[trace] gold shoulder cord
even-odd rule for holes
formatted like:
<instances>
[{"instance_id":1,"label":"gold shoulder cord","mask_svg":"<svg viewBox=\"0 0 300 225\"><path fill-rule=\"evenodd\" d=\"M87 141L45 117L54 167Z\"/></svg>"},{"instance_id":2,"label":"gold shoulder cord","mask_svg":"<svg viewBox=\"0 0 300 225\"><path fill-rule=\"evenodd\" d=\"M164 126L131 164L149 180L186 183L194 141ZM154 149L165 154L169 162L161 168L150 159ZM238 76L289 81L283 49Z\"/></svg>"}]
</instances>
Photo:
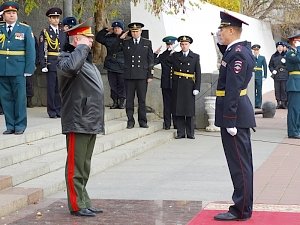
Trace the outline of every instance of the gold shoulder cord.
<instances>
[{"instance_id":1,"label":"gold shoulder cord","mask_svg":"<svg viewBox=\"0 0 300 225\"><path fill-rule=\"evenodd\" d=\"M44 30L44 35L46 40L48 44L51 49L56 50L56 49L58 50L59 43L58 38L55 38L55 40L52 40L49 35L49 34L45 28Z\"/></svg>"},{"instance_id":2,"label":"gold shoulder cord","mask_svg":"<svg viewBox=\"0 0 300 225\"><path fill-rule=\"evenodd\" d=\"M6 37L5 34L0 34L0 43L2 43L2 48L3 48L5 41Z\"/></svg>"}]
</instances>

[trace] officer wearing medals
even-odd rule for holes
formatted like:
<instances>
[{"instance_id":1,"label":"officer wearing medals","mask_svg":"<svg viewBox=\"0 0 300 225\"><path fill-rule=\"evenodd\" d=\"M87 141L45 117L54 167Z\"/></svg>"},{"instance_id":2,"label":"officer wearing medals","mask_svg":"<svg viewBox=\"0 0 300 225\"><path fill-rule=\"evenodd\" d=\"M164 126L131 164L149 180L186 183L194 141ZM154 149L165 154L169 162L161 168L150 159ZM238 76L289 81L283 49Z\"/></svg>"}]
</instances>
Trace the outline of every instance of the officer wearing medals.
<instances>
[{"instance_id":1,"label":"officer wearing medals","mask_svg":"<svg viewBox=\"0 0 300 225\"><path fill-rule=\"evenodd\" d=\"M253 51L253 54L256 60L256 64L254 68L255 76L255 108L261 109L262 99L262 86L263 80L267 78L267 67L266 60L264 56L260 55L259 51L260 51L261 46L257 44L256 44L251 47Z\"/></svg>"},{"instance_id":2,"label":"officer wearing medals","mask_svg":"<svg viewBox=\"0 0 300 225\"><path fill-rule=\"evenodd\" d=\"M173 71L172 78L172 114L176 116L177 136L174 138L178 139L185 138L194 139L194 127L195 105L195 96L199 93L200 89L201 79L200 56L189 49L193 41L192 37L186 36L181 36L176 40L180 42L181 52L174 52L171 56L171 62Z\"/></svg>"},{"instance_id":3,"label":"officer wearing medals","mask_svg":"<svg viewBox=\"0 0 300 225\"><path fill-rule=\"evenodd\" d=\"M60 117L61 102L58 90L57 75L57 70L56 65L58 56L62 50L63 47L67 41L66 35L63 30L59 28L59 18L63 11L59 8L50 8L46 13L46 15L50 24L48 28L42 30L40 35L39 42L39 60L42 68L42 72L46 73L47 87L47 112L50 118L56 118Z\"/></svg>"},{"instance_id":4,"label":"officer wearing medals","mask_svg":"<svg viewBox=\"0 0 300 225\"><path fill-rule=\"evenodd\" d=\"M134 112L134 102L135 94L137 94L138 102L138 123L141 128L148 128L147 122L146 111L146 96L148 83L152 81L153 77L154 58L151 41L142 37L141 36L143 24L138 22L129 23L128 27L130 30L132 38L124 39L122 43L124 55L124 62L125 67L124 70L124 74L126 94L126 112L128 120L127 123L127 128L130 129L134 127L135 121L133 116Z\"/></svg>"},{"instance_id":5,"label":"officer wearing medals","mask_svg":"<svg viewBox=\"0 0 300 225\"><path fill-rule=\"evenodd\" d=\"M215 220L226 221L247 220L252 216L253 198L253 173L252 150L250 136L250 129L256 126L253 107L247 94L247 88L252 76L253 69L255 65L255 60L247 41L242 41L240 38L242 30L242 24L249 24L225 12L220 12L221 22L219 27L220 31L220 44L227 45L226 51L224 52L220 68L216 94L217 97L216 102L215 125L221 128L221 134L222 142L234 189L232 197L234 204L230 206L228 212L218 214L214 218Z\"/></svg>"},{"instance_id":6,"label":"officer wearing medals","mask_svg":"<svg viewBox=\"0 0 300 225\"><path fill-rule=\"evenodd\" d=\"M6 129L2 134L17 134L15 135L23 134L27 126L26 97L26 76L31 76L35 70L35 42L31 27L25 24L18 22L18 15L19 5L15 2L9 1L2 4L0 8L0 11L3 11L3 16L5 23L0 24L0 99L3 109L5 117Z\"/></svg>"},{"instance_id":7,"label":"officer wearing medals","mask_svg":"<svg viewBox=\"0 0 300 225\"><path fill-rule=\"evenodd\" d=\"M172 116L171 112L172 100L172 78L171 80L172 72L172 65L169 61L168 59L173 51L174 45L177 40L177 38L172 36L167 36L162 39L163 43L164 41L166 45L166 50L161 54L159 54L161 50L161 47L157 49L154 53L154 60L155 64L161 64L161 85L163 101L163 117L164 121L163 125L163 129L169 130L171 125L171 121L173 118L173 124L174 128L176 127L175 116Z\"/></svg>"},{"instance_id":8,"label":"officer wearing medals","mask_svg":"<svg viewBox=\"0 0 300 225\"><path fill-rule=\"evenodd\" d=\"M288 95L288 112L287 119L288 137L295 139L300 139L300 100L299 102L300 96L300 49L299 45L300 41L300 34L299 34L288 37L291 46L290 50L286 54L286 65L289 75L286 88Z\"/></svg>"}]
</instances>

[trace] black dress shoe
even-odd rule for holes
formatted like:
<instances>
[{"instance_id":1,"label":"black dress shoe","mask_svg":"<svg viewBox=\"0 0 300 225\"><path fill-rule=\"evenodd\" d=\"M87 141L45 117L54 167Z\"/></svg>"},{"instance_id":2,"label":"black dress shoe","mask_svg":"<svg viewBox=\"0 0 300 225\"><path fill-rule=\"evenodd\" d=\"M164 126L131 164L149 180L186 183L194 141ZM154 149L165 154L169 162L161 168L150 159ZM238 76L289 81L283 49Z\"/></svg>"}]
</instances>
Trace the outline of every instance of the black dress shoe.
<instances>
[{"instance_id":1,"label":"black dress shoe","mask_svg":"<svg viewBox=\"0 0 300 225\"><path fill-rule=\"evenodd\" d=\"M187 136L188 139L195 139L195 136Z\"/></svg>"},{"instance_id":2,"label":"black dress shoe","mask_svg":"<svg viewBox=\"0 0 300 225\"><path fill-rule=\"evenodd\" d=\"M215 220L222 221L244 221L250 218L240 218L236 216L229 212L225 212L227 213L220 213L215 216L214 217Z\"/></svg>"},{"instance_id":3,"label":"black dress shoe","mask_svg":"<svg viewBox=\"0 0 300 225\"><path fill-rule=\"evenodd\" d=\"M300 139L300 135L296 135L298 136L290 136L287 138L296 139Z\"/></svg>"},{"instance_id":4,"label":"black dress shoe","mask_svg":"<svg viewBox=\"0 0 300 225\"><path fill-rule=\"evenodd\" d=\"M91 207L87 209L94 213L103 213L103 210L99 208Z\"/></svg>"},{"instance_id":5,"label":"black dress shoe","mask_svg":"<svg viewBox=\"0 0 300 225\"><path fill-rule=\"evenodd\" d=\"M170 127L164 127L165 130L170 130Z\"/></svg>"},{"instance_id":6,"label":"black dress shoe","mask_svg":"<svg viewBox=\"0 0 300 225\"><path fill-rule=\"evenodd\" d=\"M150 127L146 124L140 124L140 127L143 128L148 128Z\"/></svg>"},{"instance_id":7,"label":"black dress shoe","mask_svg":"<svg viewBox=\"0 0 300 225\"><path fill-rule=\"evenodd\" d=\"M127 129L132 129L134 126L134 124L130 123L128 124L127 125Z\"/></svg>"},{"instance_id":8,"label":"black dress shoe","mask_svg":"<svg viewBox=\"0 0 300 225\"><path fill-rule=\"evenodd\" d=\"M4 135L9 134L13 134L14 132L14 130L7 130L3 132Z\"/></svg>"},{"instance_id":9,"label":"black dress shoe","mask_svg":"<svg viewBox=\"0 0 300 225\"><path fill-rule=\"evenodd\" d=\"M84 208L86 209L81 209L78 211L73 211L72 210L71 215L79 216L83 216L92 217L96 216L96 214L88 209Z\"/></svg>"},{"instance_id":10,"label":"black dress shoe","mask_svg":"<svg viewBox=\"0 0 300 225\"><path fill-rule=\"evenodd\" d=\"M20 135L24 133L24 130L19 130L21 131L15 131L15 135Z\"/></svg>"},{"instance_id":11,"label":"black dress shoe","mask_svg":"<svg viewBox=\"0 0 300 225\"><path fill-rule=\"evenodd\" d=\"M174 138L177 139L181 139L186 137L184 136L180 136L178 135Z\"/></svg>"},{"instance_id":12,"label":"black dress shoe","mask_svg":"<svg viewBox=\"0 0 300 225\"><path fill-rule=\"evenodd\" d=\"M58 117L56 115L52 115L48 117L51 118L56 119Z\"/></svg>"}]
</instances>

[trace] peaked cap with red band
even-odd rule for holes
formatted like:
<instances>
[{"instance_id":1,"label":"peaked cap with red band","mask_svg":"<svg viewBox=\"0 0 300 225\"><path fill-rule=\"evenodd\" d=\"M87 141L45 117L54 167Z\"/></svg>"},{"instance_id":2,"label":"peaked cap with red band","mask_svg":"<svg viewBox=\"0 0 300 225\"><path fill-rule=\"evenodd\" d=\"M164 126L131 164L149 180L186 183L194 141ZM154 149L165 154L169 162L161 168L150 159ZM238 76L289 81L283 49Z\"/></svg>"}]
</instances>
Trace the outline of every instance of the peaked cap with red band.
<instances>
[{"instance_id":1,"label":"peaked cap with red band","mask_svg":"<svg viewBox=\"0 0 300 225\"><path fill-rule=\"evenodd\" d=\"M65 31L67 32L69 36L80 35L88 36L89 37L93 37L94 35L91 28L93 24L93 18L91 17L84 22L77 25Z\"/></svg>"},{"instance_id":2,"label":"peaked cap with red band","mask_svg":"<svg viewBox=\"0 0 300 225\"><path fill-rule=\"evenodd\" d=\"M19 9L19 4L17 2L9 1L7 2L5 2L1 5L0 10L1 11L5 12L8 11L18 11Z\"/></svg>"}]
</instances>

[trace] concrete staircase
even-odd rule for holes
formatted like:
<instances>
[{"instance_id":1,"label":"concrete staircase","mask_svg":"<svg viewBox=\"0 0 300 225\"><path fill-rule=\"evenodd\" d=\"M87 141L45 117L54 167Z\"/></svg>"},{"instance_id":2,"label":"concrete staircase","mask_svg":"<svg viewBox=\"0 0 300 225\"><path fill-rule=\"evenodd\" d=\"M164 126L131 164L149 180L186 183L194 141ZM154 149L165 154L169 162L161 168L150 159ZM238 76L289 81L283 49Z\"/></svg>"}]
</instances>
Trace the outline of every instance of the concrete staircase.
<instances>
[{"instance_id":1,"label":"concrete staircase","mask_svg":"<svg viewBox=\"0 0 300 225\"><path fill-rule=\"evenodd\" d=\"M66 156L66 144L65 135L61 135L61 128L60 119L51 119L46 117L46 108L34 108L28 110L28 127L26 131L23 135L0 135L0 217L23 208L30 204L36 203L43 198L65 188L64 171ZM153 114L147 114L149 129L139 128L138 123L134 129L126 129L127 120L125 110L114 110L106 109L105 116L105 121L106 135L98 135L92 159L92 165L91 176L132 157L133 157L174 138L174 130L166 131L162 129L162 120ZM5 128L3 115L0 119L0 126Z\"/></svg>"}]
</instances>

